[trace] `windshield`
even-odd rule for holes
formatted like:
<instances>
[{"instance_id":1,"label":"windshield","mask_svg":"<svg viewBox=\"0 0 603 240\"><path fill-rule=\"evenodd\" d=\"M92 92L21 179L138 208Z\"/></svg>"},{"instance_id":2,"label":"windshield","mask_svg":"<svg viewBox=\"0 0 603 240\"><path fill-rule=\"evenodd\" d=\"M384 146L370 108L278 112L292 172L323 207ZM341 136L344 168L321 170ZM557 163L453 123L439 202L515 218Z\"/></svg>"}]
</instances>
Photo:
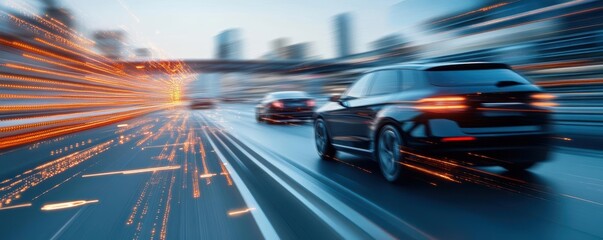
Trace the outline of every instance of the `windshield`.
<instances>
[{"instance_id":1,"label":"windshield","mask_svg":"<svg viewBox=\"0 0 603 240\"><path fill-rule=\"evenodd\" d=\"M442 71L426 71L427 76L430 83L437 86L447 87L466 86L491 85L496 85L502 82L508 84L530 84L530 82L514 71L507 69L485 69L483 70L464 70Z\"/></svg>"},{"instance_id":2,"label":"windshield","mask_svg":"<svg viewBox=\"0 0 603 240\"><path fill-rule=\"evenodd\" d=\"M277 99L296 98L305 98L309 97L307 93L303 92L298 92L293 91L289 92L281 92L273 93L272 92L271 97Z\"/></svg>"}]
</instances>

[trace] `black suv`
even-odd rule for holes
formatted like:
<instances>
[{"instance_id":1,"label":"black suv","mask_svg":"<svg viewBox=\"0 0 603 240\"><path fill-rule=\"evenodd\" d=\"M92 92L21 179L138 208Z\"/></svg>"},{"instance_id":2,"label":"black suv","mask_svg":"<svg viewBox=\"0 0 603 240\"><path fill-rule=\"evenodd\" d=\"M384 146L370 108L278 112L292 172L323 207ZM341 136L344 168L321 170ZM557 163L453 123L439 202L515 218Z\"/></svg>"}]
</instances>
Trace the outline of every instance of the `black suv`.
<instances>
[{"instance_id":1,"label":"black suv","mask_svg":"<svg viewBox=\"0 0 603 240\"><path fill-rule=\"evenodd\" d=\"M435 63L399 65L378 68L365 73L341 96L332 96L330 102L319 109L314 116L315 136L317 151L323 160L333 159L337 151L368 156L378 161L385 179L392 181L399 179L404 160L411 155L442 157L459 160L470 165L498 165L513 171L526 169L547 159L549 150L549 115L551 107L556 104L551 101L554 96L546 93L504 64L492 63Z\"/></svg>"}]
</instances>

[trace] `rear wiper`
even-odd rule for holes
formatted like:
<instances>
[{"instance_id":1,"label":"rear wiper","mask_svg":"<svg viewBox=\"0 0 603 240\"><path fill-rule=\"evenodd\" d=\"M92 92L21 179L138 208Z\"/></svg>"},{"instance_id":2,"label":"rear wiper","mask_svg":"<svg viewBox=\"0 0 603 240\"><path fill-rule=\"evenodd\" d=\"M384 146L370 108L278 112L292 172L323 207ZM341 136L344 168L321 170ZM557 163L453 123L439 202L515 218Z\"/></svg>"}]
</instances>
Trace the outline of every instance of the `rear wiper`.
<instances>
[{"instance_id":1,"label":"rear wiper","mask_svg":"<svg viewBox=\"0 0 603 240\"><path fill-rule=\"evenodd\" d=\"M504 87L518 85L522 85L523 83L515 81L512 81L506 80L504 81L500 81L496 83L496 86L499 87Z\"/></svg>"}]
</instances>

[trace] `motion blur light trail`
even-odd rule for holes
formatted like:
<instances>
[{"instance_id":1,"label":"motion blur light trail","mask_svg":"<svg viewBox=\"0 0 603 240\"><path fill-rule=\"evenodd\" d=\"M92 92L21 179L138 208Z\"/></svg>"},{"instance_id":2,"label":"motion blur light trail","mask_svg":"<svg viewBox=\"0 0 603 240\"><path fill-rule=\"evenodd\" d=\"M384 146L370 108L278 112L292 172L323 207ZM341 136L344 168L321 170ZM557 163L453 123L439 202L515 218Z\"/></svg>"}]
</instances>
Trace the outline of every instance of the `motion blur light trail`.
<instances>
[{"instance_id":1,"label":"motion blur light trail","mask_svg":"<svg viewBox=\"0 0 603 240\"><path fill-rule=\"evenodd\" d=\"M77 207L88 204L94 203L98 203L100 201L96 200L79 200L75 201L65 202L60 203L48 204L42 206L41 210L44 211L49 211L60 210L64 209Z\"/></svg>"},{"instance_id":2,"label":"motion blur light trail","mask_svg":"<svg viewBox=\"0 0 603 240\"><path fill-rule=\"evenodd\" d=\"M592 209L595 214L601 201L599 197L568 189L553 189L521 177L502 175L486 170L463 167L453 160L432 158L417 154L415 161L409 161L407 167L427 176L427 186L393 186L384 183L370 162L350 161L349 157L343 156L333 163L321 162L314 153L312 145L306 145L313 135L311 126L307 124L292 126L257 125L250 110L246 106L235 114L221 109L193 112L183 109L162 111L116 124L85 131L97 136L88 141L73 134L30 145L38 149L52 149L48 156L51 160L39 162L34 166L0 183L0 194L3 198L3 213L22 211L39 211L38 205L47 210L69 209L83 205L81 201L65 201L65 199L98 199L100 203L89 205L86 210L91 217L77 216L79 222L116 220L113 213L117 204L124 210L112 229L98 236L111 236L124 235L134 239L178 237L185 232L198 236L219 232L227 232L238 236L248 234L261 238L260 226L269 234L270 226L281 234L294 234L283 228L283 223L298 229L315 229L316 236L383 236L414 236L421 239L427 239L444 236L450 229L441 227L451 224L466 231L463 221L451 221L447 218L431 220L428 225L421 222L428 208L441 212L439 201L464 202L449 191L465 192L473 186L486 187L471 193L476 197L485 199L482 205L468 204L474 206L501 204L502 211L511 211L504 204L517 205L518 199L534 199L530 206L541 206L552 201ZM363 190L366 183L371 192L378 191L393 195L384 202ZM29 213L27 221L47 221L57 216ZM282 148L280 138L299 145L298 150ZM498 210L491 210L494 216L482 216L492 221L501 216ZM501 201L486 197L490 194L507 196ZM564 225L549 223L565 233L569 230ZM433 196L425 198L424 194L431 191L428 186L434 188ZM362 179L363 184L352 183L349 179ZM31 150L23 146L14 153ZM49 226L48 230L51 236L57 230ZM205 229L199 231L199 226L207 226L215 230ZM415 208L420 208L421 214L414 216ZM68 227L69 231L75 234L78 228ZM253 198L252 203L242 199L247 197ZM247 187L248 194L238 189ZM255 136L259 142L248 141ZM1 157L14 156L9 152ZM85 229L95 224L84 224ZM510 200L506 193L514 194ZM540 215L548 213L535 210ZM531 222L537 220L527 216ZM107 188L107 184L117 184Z\"/></svg>"},{"instance_id":3,"label":"motion blur light trail","mask_svg":"<svg viewBox=\"0 0 603 240\"><path fill-rule=\"evenodd\" d=\"M90 50L95 42L85 38L79 33L56 20L37 15L28 5L10 1L10 5L15 9L0 10L0 17L14 25L15 29L13 35L0 34L0 51L3 55L0 65L0 111L3 119L30 119L27 124L14 121L12 126L2 126L2 137L0 141L0 148L7 148L37 141L47 138L109 124L171 107L180 102L181 86L190 74L185 65L165 66L165 72L150 76L143 71L126 72L117 62ZM110 115L95 115L91 113L111 109L129 109L129 111L117 112ZM59 121L45 121L45 117L68 113L73 118L64 118Z\"/></svg>"},{"instance_id":4,"label":"motion blur light trail","mask_svg":"<svg viewBox=\"0 0 603 240\"><path fill-rule=\"evenodd\" d=\"M11 205L13 206L4 207L0 207L0 210L5 210L18 208L27 207L29 207L33 205L30 203L24 203L26 204Z\"/></svg>"},{"instance_id":5,"label":"motion blur light trail","mask_svg":"<svg viewBox=\"0 0 603 240\"><path fill-rule=\"evenodd\" d=\"M228 214L230 216L235 216L247 213L254 210L256 208L246 208L241 210L237 210L229 211Z\"/></svg>"},{"instance_id":6,"label":"motion blur light trail","mask_svg":"<svg viewBox=\"0 0 603 240\"><path fill-rule=\"evenodd\" d=\"M100 173L82 175L82 177L91 177L102 176L118 174L128 175L129 174L134 174L150 172L162 171L178 169L181 167L179 166L167 166L163 167L157 167L142 169L129 170Z\"/></svg>"},{"instance_id":7,"label":"motion blur light trail","mask_svg":"<svg viewBox=\"0 0 603 240\"><path fill-rule=\"evenodd\" d=\"M310 239L595 239L603 237L602 155L601 151L603 64L602 51L603 2L591 0L541 1L524 0L499 2L486 1L480 6L425 21L416 30L425 40L405 40L399 45L331 59L311 60L247 60L226 58L213 60L172 60L160 55L157 61L98 54L92 49L103 45L103 41L93 41L49 14L41 14L26 1L8 0L5 8L0 8L0 20L8 24L0 27L0 213L1 239L287 239L291 238ZM498 161L491 156L469 152L459 157L437 157L407 149L400 152L408 158L401 164L408 179L401 185L388 184L382 178L378 164L366 158L341 153L332 161L322 161L316 154L313 125L306 123L269 124L255 122L254 104L264 92L282 88L310 90L318 106L323 104L331 92L341 91L365 68L417 60L429 62L460 61L494 61L507 63L528 76L551 94L534 95L530 101L551 114L555 135L550 160L524 173L510 173L496 167L475 167L465 162L469 157ZM245 77L230 86L230 73L222 74L219 95L209 90L216 103L213 109L191 110L187 102L191 97L182 91L197 73L211 75L213 71L235 71ZM438 110L426 103L444 100L465 102L451 97L411 102L427 110ZM119 4L140 24L146 18L132 14L144 12L127 6L129 2L118 0ZM511 109L501 107L491 114L503 114ZM102 31L101 37L114 38L112 31ZM462 137L452 137L442 141L470 140ZM399 1L401 8L414 0ZM451 106L456 109L469 108L463 104ZM414 14L393 14L408 17Z\"/></svg>"}]
</instances>

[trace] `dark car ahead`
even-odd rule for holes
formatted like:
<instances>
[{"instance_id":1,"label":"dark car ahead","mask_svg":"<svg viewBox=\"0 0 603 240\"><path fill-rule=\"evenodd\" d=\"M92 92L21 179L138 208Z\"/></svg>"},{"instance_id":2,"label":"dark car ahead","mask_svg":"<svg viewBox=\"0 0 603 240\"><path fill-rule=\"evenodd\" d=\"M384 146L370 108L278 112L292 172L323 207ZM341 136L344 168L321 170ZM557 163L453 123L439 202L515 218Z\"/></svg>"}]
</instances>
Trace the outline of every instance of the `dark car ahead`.
<instances>
[{"instance_id":1,"label":"dark car ahead","mask_svg":"<svg viewBox=\"0 0 603 240\"><path fill-rule=\"evenodd\" d=\"M341 96L332 96L331 102L320 108L315 115L315 136L318 153L325 160L334 158L337 151L369 156L378 161L385 179L395 181L400 177L405 159L412 155L450 158L472 165L497 165L512 170L524 170L539 162L546 160L549 152L549 116L553 95L547 94L506 65L494 63L441 63L437 64L398 65L380 68L366 72Z\"/></svg>"},{"instance_id":2,"label":"dark car ahead","mask_svg":"<svg viewBox=\"0 0 603 240\"><path fill-rule=\"evenodd\" d=\"M212 98L194 98L190 100L190 108L193 109L212 109L214 108L216 104L216 100Z\"/></svg>"},{"instance_id":3,"label":"dark car ahead","mask_svg":"<svg viewBox=\"0 0 603 240\"><path fill-rule=\"evenodd\" d=\"M306 93L301 91L284 91L282 92L275 92L267 94L256 107L256 120L259 122L284 122L289 121L312 120L316 103L315 100Z\"/></svg>"}]
</instances>

